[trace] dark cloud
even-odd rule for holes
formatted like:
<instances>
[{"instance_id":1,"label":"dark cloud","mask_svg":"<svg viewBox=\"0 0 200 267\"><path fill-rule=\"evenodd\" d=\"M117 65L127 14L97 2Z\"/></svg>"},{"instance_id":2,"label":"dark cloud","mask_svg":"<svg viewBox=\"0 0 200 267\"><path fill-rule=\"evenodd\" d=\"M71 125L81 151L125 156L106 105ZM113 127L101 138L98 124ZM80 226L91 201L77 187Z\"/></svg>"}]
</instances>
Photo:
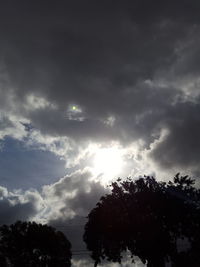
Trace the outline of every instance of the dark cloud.
<instances>
[{"instance_id":1,"label":"dark cloud","mask_svg":"<svg viewBox=\"0 0 200 267\"><path fill-rule=\"evenodd\" d=\"M40 195L35 191L30 191L22 192L18 191L10 192L5 188L4 187L0 187L0 215L1 219L0 220L0 224L10 224L15 222L18 220L31 220L40 210L42 206L42 203Z\"/></svg>"},{"instance_id":2,"label":"dark cloud","mask_svg":"<svg viewBox=\"0 0 200 267\"><path fill-rule=\"evenodd\" d=\"M156 162L162 164L160 165L165 168L178 167L181 171L183 168L192 170L193 168L197 170L200 162L199 152L200 142L199 138L200 132L200 120L199 116L200 108L200 103L184 103L178 104L169 112L170 116L165 120L165 125L162 126L169 130L168 131L167 135L156 145L150 153L150 155Z\"/></svg>"},{"instance_id":3,"label":"dark cloud","mask_svg":"<svg viewBox=\"0 0 200 267\"><path fill-rule=\"evenodd\" d=\"M53 184L49 185L43 187L43 193L48 202L54 201L56 201L60 204L57 207L56 213L59 214L52 217L53 219L57 219L56 217L57 215L59 220L68 220L76 215L77 216L87 216L90 210L94 207L101 196L105 194L108 190L99 182L95 181L90 171L86 169L82 171L77 171L62 178L57 182Z\"/></svg>"},{"instance_id":4,"label":"dark cloud","mask_svg":"<svg viewBox=\"0 0 200 267\"><path fill-rule=\"evenodd\" d=\"M10 224L15 222L18 220L27 220L29 219L31 215L35 215L36 213L36 211L32 203L18 204L17 204L13 206L6 200L2 201L0 201L1 217L0 223L3 224Z\"/></svg>"},{"instance_id":5,"label":"dark cloud","mask_svg":"<svg viewBox=\"0 0 200 267\"><path fill-rule=\"evenodd\" d=\"M30 120L33 125L44 133L56 136L66 136L78 140L108 141L113 139L128 143L141 137L148 146L155 140L154 133L167 120L172 120L168 126L170 133L169 137L153 152L153 157L161 159L161 148L171 147L171 152L166 152L165 156L173 154L173 160L183 163L182 154L188 155L188 162L198 161L195 153L189 153L185 143L192 150L196 151L196 137L192 137L191 131L184 130L192 128L192 134L198 133L198 121L191 119L184 119L186 113L179 110L179 102L172 106L173 101L186 92L182 90L184 78L198 80L199 70L198 44L199 26L199 12L200 6L197 1L177 1L170 3L163 1L105 1L97 2L87 1L59 2L51 1L40 3L36 1L29 3L23 1L19 3L1 3L0 19L2 74L2 96L7 100L7 104L11 109ZM27 95L34 95L39 98L45 99L50 104L28 109L30 105L27 101ZM76 104L80 106L82 119L69 119L67 111L70 104ZM105 123L110 116L116 119L113 127ZM182 141L179 137L183 129L184 133L184 145L178 144ZM191 105L186 100L184 104L184 111ZM184 120L181 127L175 124L179 120ZM188 112L192 118L196 108ZM191 94L197 90L194 84ZM163 160L163 165L169 160ZM3 89L7 88L7 93Z\"/></svg>"}]
</instances>

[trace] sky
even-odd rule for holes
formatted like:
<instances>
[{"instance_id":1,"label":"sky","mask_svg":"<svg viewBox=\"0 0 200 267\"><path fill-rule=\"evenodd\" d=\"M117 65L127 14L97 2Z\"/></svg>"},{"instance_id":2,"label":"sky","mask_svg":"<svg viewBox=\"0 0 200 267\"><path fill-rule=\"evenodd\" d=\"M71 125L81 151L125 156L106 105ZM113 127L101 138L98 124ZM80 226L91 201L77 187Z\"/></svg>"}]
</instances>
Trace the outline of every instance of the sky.
<instances>
[{"instance_id":1,"label":"sky","mask_svg":"<svg viewBox=\"0 0 200 267\"><path fill-rule=\"evenodd\" d=\"M0 184L0 223L14 223L17 219L26 220L34 220L53 225L64 231L72 243L74 254L83 249L83 255L74 256L73 266L89 266L84 245L81 240L86 216L95 205L101 196L109 192L107 185L114 179L119 177L124 178L130 176L134 179L142 175L153 175L159 180L169 181L178 172L191 175L199 184L200 145L200 2L193 0L176 0L172 1L152 0L99 0L15 1L10 0L0 2ZM127 261L123 266L130 266ZM144 266L139 263L134 266Z\"/></svg>"}]
</instances>

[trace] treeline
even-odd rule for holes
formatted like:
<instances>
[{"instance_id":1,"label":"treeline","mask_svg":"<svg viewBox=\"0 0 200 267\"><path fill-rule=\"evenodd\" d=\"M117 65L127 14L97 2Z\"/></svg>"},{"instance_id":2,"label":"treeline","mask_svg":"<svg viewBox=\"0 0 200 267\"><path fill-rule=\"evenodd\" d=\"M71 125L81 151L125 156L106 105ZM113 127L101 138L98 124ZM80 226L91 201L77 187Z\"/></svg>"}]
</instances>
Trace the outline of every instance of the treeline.
<instances>
[{"instance_id":1,"label":"treeline","mask_svg":"<svg viewBox=\"0 0 200 267\"><path fill-rule=\"evenodd\" d=\"M111 190L109 194L102 196L94 209L89 213L83 238L94 262L95 267L104 260L121 263L123 252L129 251L133 260L136 255L149 267L164 267L168 261L174 267L181 267L188 266L193 267L200 266L200 259L199 255L200 247L200 190L194 186L195 181L189 177L177 174L172 181L167 182L158 182L153 177L145 176L136 180L128 178L124 180L119 179L111 184ZM0 227L0 266L5 267L9 266L52 267L66 267L71 266L71 244L63 233L50 226L34 223L36 222L17 222L9 226L4 225Z\"/></svg>"},{"instance_id":2,"label":"treeline","mask_svg":"<svg viewBox=\"0 0 200 267\"><path fill-rule=\"evenodd\" d=\"M5 225L0 227L0 266L5 267L13 266L14 267L66 267L71 266L71 244L62 232L56 231L53 227L46 225L38 224L34 222L23 222L19 221L9 226Z\"/></svg>"}]
</instances>

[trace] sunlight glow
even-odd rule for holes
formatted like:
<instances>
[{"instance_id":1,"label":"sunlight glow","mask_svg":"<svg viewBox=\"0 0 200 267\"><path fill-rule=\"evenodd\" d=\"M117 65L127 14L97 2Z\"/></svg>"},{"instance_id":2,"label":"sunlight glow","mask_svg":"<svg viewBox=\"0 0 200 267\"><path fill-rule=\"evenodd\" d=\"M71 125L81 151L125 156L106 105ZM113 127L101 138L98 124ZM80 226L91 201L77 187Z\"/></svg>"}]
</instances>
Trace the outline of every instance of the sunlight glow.
<instances>
[{"instance_id":1,"label":"sunlight glow","mask_svg":"<svg viewBox=\"0 0 200 267\"><path fill-rule=\"evenodd\" d=\"M113 148L100 148L95 151L95 154L93 164L94 175L98 176L102 176L105 182L110 180L114 178L119 175L119 174L122 169L123 164L122 151L116 147L111 147Z\"/></svg>"}]
</instances>

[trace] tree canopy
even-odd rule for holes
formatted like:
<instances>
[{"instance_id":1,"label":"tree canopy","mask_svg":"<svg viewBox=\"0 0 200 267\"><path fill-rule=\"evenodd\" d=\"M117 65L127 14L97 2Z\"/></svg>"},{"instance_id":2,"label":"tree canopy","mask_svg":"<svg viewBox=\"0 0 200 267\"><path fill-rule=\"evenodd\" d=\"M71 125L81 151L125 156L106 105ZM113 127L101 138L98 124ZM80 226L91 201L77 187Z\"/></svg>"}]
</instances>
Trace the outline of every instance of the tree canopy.
<instances>
[{"instance_id":1,"label":"tree canopy","mask_svg":"<svg viewBox=\"0 0 200 267\"><path fill-rule=\"evenodd\" d=\"M128 178L123 181L119 179L111 184L111 193L101 197L95 208L88 214L88 221L85 226L85 232L83 238L92 254L91 255L95 262L95 267L104 259L115 262L121 262L123 252L129 250L132 256L138 256L144 264L146 262L148 267L163 267L167 261L171 262L173 266L200 266L199 250L200 246L200 190L194 187L194 180L186 176L181 176L178 173L174 178L173 182L157 182L153 177L145 176L136 180Z\"/></svg>"},{"instance_id":2,"label":"tree canopy","mask_svg":"<svg viewBox=\"0 0 200 267\"><path fill-rule=\"evenodd\" d=\"M67 239L62 232L56 231L53 227L46 225L38 224L34 222L23 222L19 221L9 226L5 225L0 227L0 266L4 267L9 266L20 267L24 266L29 267L66 267L71 266L71 244Z\"/></svg>"}]
</instances>

